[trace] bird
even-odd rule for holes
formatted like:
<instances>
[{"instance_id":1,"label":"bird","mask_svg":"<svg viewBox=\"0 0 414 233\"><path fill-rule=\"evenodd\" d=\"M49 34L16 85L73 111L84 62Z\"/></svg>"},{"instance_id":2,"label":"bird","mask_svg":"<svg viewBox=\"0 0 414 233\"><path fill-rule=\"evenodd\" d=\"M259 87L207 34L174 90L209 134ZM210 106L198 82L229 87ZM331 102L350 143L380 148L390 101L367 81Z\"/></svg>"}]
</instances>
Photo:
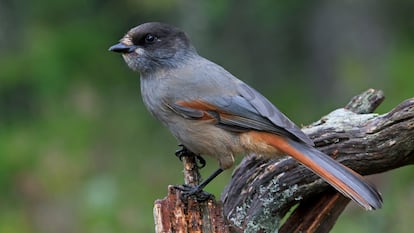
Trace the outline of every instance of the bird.
<instances>
[{"instance_id":1,"label":"bird","mask_svg":"<svg viewBox=\"0 0 414 233\"><path fill-rule=\"evenodd\" d=\"M150 113L165 125L180 143L188 150L198 155L207 155L216 159L219 165L218 169L200 184L189 191L190 195L201 191L208 183L225 170L231 168L235 162L235 156L240 155L254 154L263 159L277 158L285 155L289 155L319 176L341 193L355 202L367 211L382 208L382 197L375 187L354 171L338 162L315 148L312 140L273 104L259 92L233 75L221 66L199 55L186 33L177 27L162 22L148 22L139 25L129 30L118 43L110 47L109 51L120 53L128 67L140 75L140 85L143 102Z\"/></svg>"}]
</instances>

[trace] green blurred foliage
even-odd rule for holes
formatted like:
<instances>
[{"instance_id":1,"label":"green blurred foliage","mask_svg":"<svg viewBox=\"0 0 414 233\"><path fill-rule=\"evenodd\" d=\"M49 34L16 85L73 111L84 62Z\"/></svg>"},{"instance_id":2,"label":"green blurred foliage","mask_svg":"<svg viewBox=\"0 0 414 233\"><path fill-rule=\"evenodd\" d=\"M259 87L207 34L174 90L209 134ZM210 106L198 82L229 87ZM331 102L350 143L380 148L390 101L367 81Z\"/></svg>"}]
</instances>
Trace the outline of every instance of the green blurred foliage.
<instances>
[{"instance_id":1,"label":"green blurred foliage","mask_svg":"<svg viewBox=\"0 0 414 233\"><path fill-rule=\"evenodd\" d=\"M158 0L114 1L50 1L1 0L0 5L0 188L0 233L69 232L152 232L154 228L152 212L153 201L166 195L168 184L182 183L181 165L173 154L177 143L167 131L147 113L139 97L139 76L128 69L120 57L107 51L130 27L149 21L162 21L177 25L186 31L201 54L222 65L237 76L261 91L300 125L310 123L333 109L344 105L351 97L368 88L384 89L387 99L378 111L385 112L403 100L414 95L414 4L409 1L313 1L176 1ZM414 212L414 173L412 167L406 167L374 178L384 195L385 203L383 210L367 213L351 206L338 222L333 232L409 232L414 226L410 217ZM206 189L218 196L231 175L229 170ZM216 168L216 161L208 158L208 165L202 174L207 175Z\"/></svg>"}]
</instances>

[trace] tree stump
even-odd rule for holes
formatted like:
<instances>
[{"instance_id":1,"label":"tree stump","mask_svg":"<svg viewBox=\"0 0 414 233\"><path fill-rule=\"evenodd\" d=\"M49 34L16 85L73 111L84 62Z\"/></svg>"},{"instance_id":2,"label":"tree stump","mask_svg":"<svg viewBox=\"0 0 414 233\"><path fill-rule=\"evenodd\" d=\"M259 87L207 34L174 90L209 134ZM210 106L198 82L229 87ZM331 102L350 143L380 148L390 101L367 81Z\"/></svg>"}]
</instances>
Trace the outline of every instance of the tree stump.
<instances>
[{"instance_id":1,"label":"tree stump","mask_svg":"<svg viewBox=\"0 0 414 233\"><path fill-rule=\"evenodd\" d=\"M173 186L168 186L168 196L161 200L155 201L154 210L154 216L156 233L171 233L175 232L186 233L228 233L228 230L222 209L222 204L216 201L212 195L207 201L199 202L191 197L186 200L181 200L181 191ZM185 184L188 185L194 186L199 184L201 179L195 157L183 157Z\"/></svg>"}]
</instances>

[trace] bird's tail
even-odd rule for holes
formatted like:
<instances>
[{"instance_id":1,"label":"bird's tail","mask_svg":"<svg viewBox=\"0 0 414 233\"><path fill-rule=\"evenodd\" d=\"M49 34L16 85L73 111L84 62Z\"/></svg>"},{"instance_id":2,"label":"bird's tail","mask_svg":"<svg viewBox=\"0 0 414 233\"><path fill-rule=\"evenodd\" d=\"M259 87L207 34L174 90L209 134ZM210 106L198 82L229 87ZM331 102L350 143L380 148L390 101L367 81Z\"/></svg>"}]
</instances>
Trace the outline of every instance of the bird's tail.
<instances>
[{"instance_id":1,"label":"bird's tail","mask_svg":"<svg viewBox=\"0 0 414 233\"><path fill-rule=\"evenodd\" d=\"M290 139L286 139L276 135L272 140L268 141L272 146L285 153L290 155L318 175L344 195L354 201L367 210L372 210L381 208L382 204L382 198L379 192L360 175L336 161L327 155L312 147L305 144Z\"/></svg>"}]
</instances>

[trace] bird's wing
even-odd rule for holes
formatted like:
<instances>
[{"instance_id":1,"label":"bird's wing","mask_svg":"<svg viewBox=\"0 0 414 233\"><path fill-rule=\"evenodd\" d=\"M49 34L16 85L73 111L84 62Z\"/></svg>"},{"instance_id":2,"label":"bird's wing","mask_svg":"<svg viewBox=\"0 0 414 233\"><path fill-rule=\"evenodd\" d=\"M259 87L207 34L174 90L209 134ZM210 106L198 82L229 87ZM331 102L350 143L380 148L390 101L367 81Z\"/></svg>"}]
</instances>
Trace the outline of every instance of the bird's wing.
<instances>
[{"instance_id":1,"label":"bird's wing","mask_svg":"<svg viewBox=\"0 0 414 233\"><path fill-rule=\"evenodd\" d=\"M309 145L313 145L312 141L292 122L265 98L253 89L247 89L240 87L241 90L239 95L229 96L211 96L194 100L178 101L169 105L171 109L184 118L198 120L213 120L217 126L230 131L239 132L254 130L274 133L280 135L286 136L297 141L302 141Z\"/></svg>"},{"instance_id":2,"label":"bird's wing","mask_svg":"<svg viewBox=\"0 0 414 233\"><path fill-rule=\"evenodd\" d=\"M279 127L283 128L290 133L302 141L311 146L315 146L313 142L301 129L272 104L270 101L257 91L241 81L237 86L238 93L252 105L260 115L269 120L274 124Z\"/></svg>"}]
</instances>

